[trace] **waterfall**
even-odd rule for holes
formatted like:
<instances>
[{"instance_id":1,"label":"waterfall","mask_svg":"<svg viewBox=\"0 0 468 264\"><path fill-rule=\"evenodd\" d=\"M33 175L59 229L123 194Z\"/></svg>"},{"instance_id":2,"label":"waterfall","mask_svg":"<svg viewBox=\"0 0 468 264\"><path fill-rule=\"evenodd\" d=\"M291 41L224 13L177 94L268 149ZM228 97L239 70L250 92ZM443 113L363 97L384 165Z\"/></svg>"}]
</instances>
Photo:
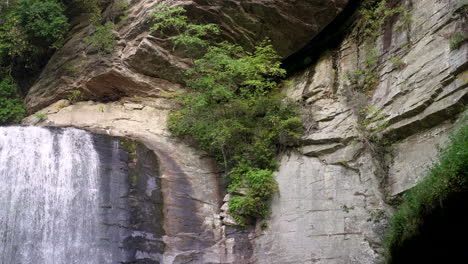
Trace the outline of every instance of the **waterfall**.
<instances>
[{"instance_id":1,"label":"waterfall","mask_svg":"<svg viewBox=\"0 0 468 264\"><path fill-rule=\"evenodd\" d=\"M0 127L0 264L62 264L66 263L89 264L115 263L117 252L121 251L116 243L108 243L103 225L104 216L100 188L100 157L93 144L92 134L76 129L52 129L33 127Z\"/></svg>"}]
</instances>

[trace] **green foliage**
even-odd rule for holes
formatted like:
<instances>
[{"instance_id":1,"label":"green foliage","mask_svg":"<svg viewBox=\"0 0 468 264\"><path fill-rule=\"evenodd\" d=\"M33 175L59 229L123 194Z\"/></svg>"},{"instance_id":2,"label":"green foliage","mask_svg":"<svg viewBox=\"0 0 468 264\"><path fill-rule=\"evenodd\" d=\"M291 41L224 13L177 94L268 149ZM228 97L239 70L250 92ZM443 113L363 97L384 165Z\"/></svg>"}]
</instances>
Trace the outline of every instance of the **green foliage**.
<instances>
[{"instance_id":1,"label":"green foliage","mask_svg":"<svg viewBox=\"0 0 468 264\"><path fill-rule=\"evenodd\" d=\"M361 122L362 127L364 128L371 137L375 137L377 133L381 133L384 129L388 127L388 121L384 119L388 116L384 114L380 108L370 105L372 106L367 106L362 109L360 114L364 117L362 121Z\"/></svg>"},{"instance_id":2,"label":"green foliage","mask_svg":"<svg viewBox=\"0 0 468 264\"><path fill-rule=\"evenodd\" d=\"M386 0L381 0L374 4L370 4L365 8L361 12L362 17L364 22L364 32L367 36L376 37L381 36L383 28L388 18L396 15L400 15L400 20L403 24L398 26L401 27L410 24L412 21L411 16L411 12L407 10L405 6L401 5L395 6L397 7L390 8Z\"/></svg>"},{"instance_id":3,"label":"green foliage","mask_svg":"<svg viewBox=\"0 0 468 264\"><path fill-rule=\"evenodd\" d=\"M35 62L40 61L42 56L52 50L58 48L61 44L69 26L67 19L64 14L64 7L56 0L48 0L44 1L34 0L19 0L10 6L9 10L4 14L0 14L0 19L4 18L4 23L0 24L0 64L5 68L9 68L11 72L11 67L15 64L21 63L20 67L27 67L32 68Z\"/></svg>"},{"instance_id":4,"label":"green foliage","mask_svg":"<svg viewBox=\"0 0 468 264\"><path fill-rule=\"evenodd\" d=\"M350 72L345 73L345 79L349 80L354 89L361 92L371 92L377 84L378 80L378 72L374 69L377 64L379 60L380 54L377 50L373 49L368 52L368 53L364 59L363 66L359 67L357 70Z\"/></svg>"},{"instance_id":5,"label":"green foliage","mask_svg":"<svg viewBox=\"0 0 468 264\"><path fill-rule=\"evenodd\" d=\"M108 22L104 25L102 25L96 26L95 32L89 36L85 37L85 42L93 48L94 48L100 53L110 53L114 49L115 43L115 37L113 33L113 30L115 26L113 23Z\"/></svg>"},{"instance_id":6,"label":"green foliage","mask_svg":"<svg viewBox=\"0 0 468 264\"><path fill-rule=\"evenodd\" d=\"M285 147L297 145L302 133L302 121L299 116L296 104L287 101L278 91L278 80L285 75L285 70L280 68L280 59L269 41L262 42L253 52L247 52L240 46L225 42L210 46L204 38L208 32L217 32L217 27L213 25L206 26L189 24L182 8L164 8L153 16L157 22L152 30L174 30L179 34L170 38L175 44L186 45L192 44L206 50L205 54L195 61L193 67L187 71L187 84L190 90L178 97L182 107L170 115L169 128L173 135L184 137L193 141L197 147L211 154L225 169L229 184L228 191L234 194L229 206L230 212L240 225L250 224L254 219L263 219L268 216L268 201L279 188L273 176L273 172L278 166L274 160L277 153Z\"/></svg>"},{"instance_id":7,"label":"green foliage","mask_svg":"<svg viewBox=\"0 0 468 264\"><path fill-rule=\"evenodd\" d=\"M231 171L230 177L232 182L228 189L229 192L233 192L235 193L244 190L246 194L234 196L229 203L229 210L239 225L248 225L255 218L264 219L269 215L269 207L266 202L274 193L278 191L278 185L271 170L263 170L245 166L239 166Z\"/></svg>"},{"instance_id":8,"label":"green foliage","mask_svg":"<svg viewBox=\"0 0 468 264\"><path fill-rule=\"evenodd\" d=\"M89 14L89 17L91 24L95 25L99 25L100 24L101 16L101 9L99 5L99 0L73 0L74 3L81 9L85 12Z\"/></svg>"},{"instance_id":9,"label":"green foliage","mask_svg":"<svg viewBox=\"0 0 468 264\"><path fill-rule=\"evenodd\" d=\"M36 124L43 121L47 119L47 115L42 113L37 112L37 113L34 114L34 116L39 120L36 123Z\"/></svg>"},{"instance_id":10,"label":"green foliage","mask_svg":"<svg viewBox=\"0 0 468 264\"><path fill-rule=\"evenodd\" d=\"M430 214L431 211L438 207L443 206L444 202L449 196L466 195L468 188L468 126L465 119L461 128L454 134L450 138L450 142L447 147L440 151L439 156L439 161L435 163L422 181L404 195L402 203L391 219L390 227L385 240L386 256L387 262L391 263L393 253L399 249L404 242L417 235L426 215Z\"/></svg>"},{"instance_id":11,"label":"green foliage","mask_svg":"<svg viewBox=\"0 0 468 264\"><path fill-rule=\"evenodd\" d=\"M82 94L80 90L73 90L67 97L68 101L71 101L69 102L74 103L78 101L82 98Z\"/></svg>"},{"instance_id":12,"label":"green foliage","mask_svg":"<svg viewBox=\"0 0 468 264\"><path fill-rule=\"evenodd\" d=\"M468 35L464 34L458 32L458 33L453 34L453 36L449 39L449 43L451 50L455 50L461 47L462 44L468 39Z\"/></svg>"},{"instance_id":13,"label":"green foliage","mask_svg":"<svg viewBox=\"0 0 468 264\"><path fill-rule=\"evenodd\" d=\"M404 62L400 59L402 58L394 57L390 57L389 59L392 65L396 68L402 69L403 68L406 66Z\"/></svg>"},{"instance_id":14,"label":"green foliage","mask_svg":"<svg viewBox=\"0 0 468 264\"><path fill-rule=\"evenodd\" d=\"M24 104L22 99L18 93L16 87L10 78L6 78L0 81L0 125L6 125L15 123L19 123L24 117L26 113Z\"/></svg>"},{"instance_id":15,"label":"green foliage","mask_svg":"<svg viewBox=\"0 0 468 264\"><path fill-rule=\"evenodd\" d=\"M112 8L113 17L118 16L119 23L125 23L128 19L128 14L129 4L123 0L114 0L114 4Z\"/></svg>"},{"instance_id":16,"label":"green foliage","mask_svg":"<svg viewBox=\"0 0 468 264\"><path fill-rule=\"evenodd\" d=\"M200 59L195 61L194 67L188 71L190 79L188 83L191 88L204 92L205 98L210 103L229 100L234 96L248 97L253 96L264 95L276 88L278 84L274 77L283 77L285 74L285 70L280 68L280 58L276 53L267 40L259 45L253 53L247 52L239 45L229 44L225 42L220 44L220 46L210 46L207 53Z\"/></svg>"},{"instance_id":17,"label":"green foliage","mask_svg":"<svg viewBox=\"0 0 468 264\"><path fill-rule=\"evenodd\" d=\"M158 6L156 7L152 16L153 21L155 22L151 29L154 32L159 32L164 35L170 35L169 39L173 44L175 49L179 46L183 46L188 52L195 52L202 48L206 48L210 43L206 40L210 33L216 35L220 33L219 28L216 24L205 24L203 25L193 24L189 22L187 16L185 16L186 10L181 7Z\"/></svg>"},{"instance_id":18,"label":"green foliage","mask_svg":"<svg viewBox=\"0 0 468 264\"><path fill-rule=\"evenodd\" d=\"M15 57L20 57L32 52L34 48L29 42L28 38L23 29L19 24L19 18L15 12L9 12L5 17L5 22L2 24L0 24L0 63L4 66L9 66L12 62Z\"/></svg>"},{"instance_id":19,"label":"green foliage","mask_svg":"<svg viewBox=\"0 0 468 264\"><path fill-rule=\"evenodd\" d=\"M20 26L24 29L25 33L34 41L39 41L44 42L48 45L53 45L55 48L59 46L69 28L68 20L64 13L64 9L62 5L55 0L47 0L43 1L33 0L20 0L18 3L17 13Z\"/></svg>"}]
</instances>

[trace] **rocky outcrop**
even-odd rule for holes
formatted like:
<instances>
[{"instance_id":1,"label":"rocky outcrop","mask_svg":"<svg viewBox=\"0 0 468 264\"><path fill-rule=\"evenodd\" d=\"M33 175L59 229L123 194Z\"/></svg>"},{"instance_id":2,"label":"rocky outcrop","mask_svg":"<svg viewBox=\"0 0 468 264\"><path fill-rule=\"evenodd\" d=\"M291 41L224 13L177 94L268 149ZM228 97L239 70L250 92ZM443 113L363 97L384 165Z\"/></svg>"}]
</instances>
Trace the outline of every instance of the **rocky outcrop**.
<instances>
[{"instance_id":1,"label":"rocky outcrop","mask_svg":"<svg viewBox=\"0 0 468 264\"><path fill-rule=\"evenodd\" d=\"M118 102L111 103L81 102L71 105L66 100L62 100L40 111L48 118L41 122L35 115L25 119L23 123L50 126L69 127L67 126L79 127L93 132L129 138L137 139L142 142L155 153L158 159L160 184L163 201L163 228L164 232L163 241L165 245L164 253L161 259L161 263L246 263L252 253L251 242L248 237L248 233L224 226L219 215L223 197L219 178L211 160L202 153L197 152L171 136L166 127L167 116L170 110L171 103L164 99L125 98Z\"/></svg>"},{"instance_id":2,"label":"rocky outcrop","mask_svg":"<svg viewBox=\"0 0 468 264\"><path fill-rule=\"evenodd\" d=\"M162 4L184 6L188 11L188 16L194 20L219 24L222 30L222 38L249 48L269 37L280 54L285 57L298 50L324 28L347 5L347 0L320 1L316 0L299 1L293 0L277 0L273 1L257 0L242 1L230 0L218 0L214 1L196 0L164 1L145 0L132 3L126 12L128 18L119 22L114 33L117 39L115 47L111 54L103 55L89 48L83 39L93 31L84 18L77 18L71 35L63 47L57 51L27 95L26 101L29 112L34 112L66 96L76 89L81 90L85 98L107 101L114 101L126 96L138 95L143 96L164 97L182 87L178 84L183 84L183 73L192 61L179 54L174 55L171 47L165 40L152 35L149 29L151 25L150 15L155 7ZM106 19L117 21L118 14L113 14L112 4L103 13Z\"/></svg>"},{"instance_id":3,"label":"rocky outcrop","mask_svg":"<svg viewBox=\"0 0 468 264\"><path fill-rule=\"evenodd\" d=\"M291 78L291 84L285 88L289 96L303 103L306 126L305 144L302 151L284 155L281 159L281 166L277 176L281 192L272 202L272 215L267 229L261 232L256 240L254 256L257 263L379 263L382 251L382 236L393 208L388 204L414 185L423 177L426 170L436 158L437 144L443 145L449 133L460 119L467 103L468 49L466 43L457 49L450 48L449 39L454 33L466 30L468 21L465 6L459 1L430 1L401 1L410 8L412 20L408 27L398 27L398 20L393 20L373 46L368 44L372 39L363 39L357 23L348 26L348 33L335 50L323 51L318 60L302 72ZM377 74L378 83L372 91L365 93L356 91L345 74L361 69L372 48L378 52L379 61L372 71ZM381 133L375 133L380 139L368 140L369 133L363 123L362 107L371 105L382 118L375 125L380 126Z\"/></svg>"}]
</instances>

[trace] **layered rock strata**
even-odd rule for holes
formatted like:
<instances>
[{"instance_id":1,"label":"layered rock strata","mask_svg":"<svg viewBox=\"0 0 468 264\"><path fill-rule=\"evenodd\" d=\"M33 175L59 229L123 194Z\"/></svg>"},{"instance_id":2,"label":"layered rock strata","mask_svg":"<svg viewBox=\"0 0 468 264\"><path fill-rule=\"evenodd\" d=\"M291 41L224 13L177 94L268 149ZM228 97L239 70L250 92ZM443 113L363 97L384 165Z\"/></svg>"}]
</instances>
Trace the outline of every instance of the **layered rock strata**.
<instances>
[{"instance_id":1,"label":"layered rock strata","mask_svg":"<svg viewBox=\"0 0 468 264\"><path fill-rule=\"evenodd\" d=\"M114 14L112 4L103 12L104 18L117 23L115 32L116 44L111 54L99 54L87 45L83 39L92 33L93 27L89 26L85 18L79 17L75 19L72 33L61 49L57 51L27 95L26 102L30 112L36 111L66 96L76 89L81 90L86 98L101 100L114 101L126 96L138 95L143 96L164 97L181 88L179 84L183 84L183 74L192 62L179 52L173 52L173 47L161 36L152 35L150 31L152 10L159 5L183 6L192 20L202 23L215 23L221 26L222 33L220 38L240 44L249 49L269 37L280 55L285 57L300 49L306 42L310 40L338 15L347 3L347 0L320 1L316 0L299 1L295 0L276 0L272 1L260 0L239 1L231 0L206 1L202 0L174 0L168 1L156 0L143 0L131 4L129 9L125 11L127 19L118 22L120 14Z\"/></svg>"},{"instance_id":2,"label":"layered rock strata","mask_svg":"<svg viewBox=\"0 0 468 264\"><path fill-rule=\"evenodd\" d=\"M286 88L288 95L298 101L303 102L306 121L305 145L300 152L294 152L283 156L277 178L280 185L280 193L273 201L271 218L268 229L261 232L256 240L254 257L257 263L378 263L381 259L383 234L394 203L403 192L415 185L424 175L426 170L437 158L437 145L443 145L456 123L467 122L462 120L468 97L468 49L466 42L456 49L450 46L450 40L458 31L466 35L467 21L466 7L459 1L401 1L411 12L411 23L404 27L400 18L394 17L386 27L384 33L376 40L364 37L356 22L347 27L349 32L335 49L322 52L316 62L291 78L292 84ZM373 54L378 54L378 61L371 70L376 76L377 84L372 90L360 92L346 76L360 69L364 69L365 61ZM374 125L367 126L362 112L370 107L380 116ZM371 133L378 126L381 133ZM378 138L369 139L372 134Z\"/></svg>"}]
</instances>

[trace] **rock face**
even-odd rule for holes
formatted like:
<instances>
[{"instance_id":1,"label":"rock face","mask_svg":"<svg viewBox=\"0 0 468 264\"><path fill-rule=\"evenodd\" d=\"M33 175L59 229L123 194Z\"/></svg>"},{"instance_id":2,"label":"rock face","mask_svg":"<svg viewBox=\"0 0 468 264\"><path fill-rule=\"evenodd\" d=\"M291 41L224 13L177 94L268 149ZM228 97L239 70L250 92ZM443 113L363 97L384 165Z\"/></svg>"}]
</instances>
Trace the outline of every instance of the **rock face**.
<instances>
[{"instance_id":1,"label":"rock face","mask_svg":"<svg viewBox=\"0 0 468 264\"><path fill-rule=\"evenodd\" d=\"M2 263L99 263L104 264L127 263L136 263L159 264L164 250L162 223L162 202L156 156L141 144L131 143L132 149L122 146L122 139L101 135L95 135L73 128L59 128L17 127L0 127L0 178L3 183L0 194L2 246L0 253Z\"/></svg>"},{"instance_id":2,"label":"rock face","mask_svg":"<svg viewBox=\"0 0 468 264\"><path fill-rule=\"evenodd\" d=\"M112 253L116 257L123 248L127 253L126 259L113 259L113 262L160 264L165 247L162 238L164 232L161 224L162 214L162 200L160 180L158 173L158 163L155 155L141 143L97 134L93 136L94 146L99 155L101 163L100 169L101 173L101 187L100 192L104 195L101 206L105 212L105 221L101 224L106 227L106 238L113 243L119 242L114 248L120 249ZM121 236L126 234L122 242L115 238Z\"/></svg>"},{"instance_id":3,"label":"rock face","mask_svg":"<svg viewBox=\"0 0 468 264\"><path fill-rule=\"evenodd\" d=\"M70 106L64 99L40 111L48 116L40 125L66 127L70 126L83 128L93 132L137 139L142 142L155 153L158 159L160 183L163 200L163 225L165 250L161 258L161 263L169 264L190 263L247 263L252 253L252 249L247 232L239 231L222 225L219 215L223 197L219 179L211 160L170 136L166 126L166 121L171 105L166 99L144 99L130 98L112 103L80 102ZM24 120L25 123L33 124L38 122L37 117L32 116Z\"/></svg>"},{"instance_id":4,"label":"rock face","mask_svg":"<svg viewBox=\"0 0 468 264\"><path fill-rule=\"evenodd\" d=\"M219 215L223 195L215 169L209 160L170 136L166 128L167 113L175 104L166 98L181 88L183 73L192 61L171 53L173 49L164 40L151 35L149 29L151 25L150 16L154 8L160 4L181 5L187 9L189 18L220 24L223 32L222 37L250 48L266 37L270 38L282 56L287 56L299 49L334 18L346 4L348 0L322 1L313 0L303 1L266 1L260 0L238 1L165 1L143 0L131 2L127 21L118 24L115 31L116 43L114 50L109 54L98 54L87 46L83 39L92 32L85 19L77 18L71 35L64 45L52 58L26 97L26 101L30 114L48 106L40 111L48 116L43 125L56 126L74 126L96 132L139 139L155 152L159 159L163 202L165 252L161 261L165 263L248 263L252 253L252 247L247 231L241 231L223 224L224 215ZM74 90L80 90L84 99L93 99L109 103L82 102L72 105L66 100L57 101L70 95ZM103 13L105 18L117 21L110 5ZM40 122L33 116L24 121L31 124ZM160 99L141 99L149 97Z\"/></svg>"},{"instance_id":5,"label":"rock face","mask_svg":"<svg viewBox=\"0 0 468 264\"><path fill-rule=\"evenodd\" d=\"M304 103L307 133L304 138L306 144L300 153L293 153L282 157L277 179L280 185L280 193L273 201L271 217L268 228L256 239L254 257L257 263L334 263L378 263L382 252L382 235L392 208L387 204L414 185L423 177L426 170L436 158L436 144L445 144L449 130L453 130L467 102L468 48L466 44L457 49L450 48L448 39L456 32L463 32L468 26L466 10L459 1L403 1L412 12L412 21L409 27L398 28L398 21L392 21L394 26L387 26L383 36L379 37L373 47L365 46L371 39L360 41L359 28L350 26L349 33L335 50L324 51L315 63L291 79L292 83L287 89L289 96ZM371 48L379 52L379 60L373 71L378 73L378 83L374 90L363 95L353 90L345 74L354 71L362 66ZM360 116L361 106L372 105L383 118L379 121L383 130L379 142L389 142L378 146L367 141Z\"/></svg>"},{"instance_id":6,"label":"rock face","mask_svg":"<svg viewBox=\"0 0 468 264\"><path fill-rule=\"evenodd\" d=\"M277 176L281 192L272 200L272 214L266 230L239 230L224 224L230 224L223 201L224 196L216 170L210 159L171 136L166 127L168 112L176 106L169 98L171 94L183 88L181 76L191 61L171 53L171 48L162 40L149 34L149 16L153 8L164 1L141 0L130 5L128 22L118 25L116 46L111 54L99 56L88 49L82 40L91 30L84 22L76 24L72 35L63 48L56 53L26 98L29 110L48 114L44 122L31 115L24 123L54 126L74 126L101 133L140 139L158 156L163 201L164 233L163 241L166 246L160 263L264 263L279 264L318 263L322 264L355 263L379 263L382 255L382 237L393 208L390 204L422 178L426 169L436 157L436 144L445 144L448 134L461 119L467 102L468 48L466 42L456 49L450 49L449 40L457 32L467 33L466 7L458 0L402 1L411 12L411 22L400 27L402 18L394 17L386 24L384 33L376 40L363 36L358 23L345 24L347 35L333 50L320 51L319 58L307 68L291 77L285 92L303 105L305 125L304 145L301 150L280 156L281 166ZM319 1L267 0L223 1L188 0L164 2L187 7L189 17L222 24L224 38L233 40L247 47L268 36L282 56L286 57L299 49L325 26L346 5L347 1ZM378 61L371 71L376 74L377 83L372 90L361 92L346 76L362 68L372 49L378 54ZM85 99L96 99L102 102L84 101L72 105L64 99L73 89L82 90ZM374 124L364 125L362 108L369 105L381 117Z\"/></svg>"},{"instance_id":7,"label":"rock face","mask_svg":"<svg viewBox=\"0 0 468 264\"><path fill-rule=\"evenodd\" d=\"M181 5L187 9L189 17L206 22L219 24L223 32L221 37L250 48L266 38L270 38L275 47L282 56L286 57L301 48L326 26L347 5L347 0L320 1L316 0L276 0L272 1L260 0L239 1L235 0L217 0L213 1L197 0L162 1L143 0L131 4L127 15L128 19L118 24L115 32L116 46L111 54L106 55L98 54L87 46L83 39L92 32L85 19L77 18L72 34L63 47L53 57L37 81L27 95L26 102L31 113L67 96L74 89L82 90L85 97L101 100L115 100L127 96L136 95L164 97L180 88L178 84L183 83L183 71L190 65L190 60L171 54L172 48L167 42L150 34L151 20L150 16L156 6L163 4L168 5ZM102 13L113 22L120 14L114 14L112 4Z\"/></svg>"}]
</instances>

